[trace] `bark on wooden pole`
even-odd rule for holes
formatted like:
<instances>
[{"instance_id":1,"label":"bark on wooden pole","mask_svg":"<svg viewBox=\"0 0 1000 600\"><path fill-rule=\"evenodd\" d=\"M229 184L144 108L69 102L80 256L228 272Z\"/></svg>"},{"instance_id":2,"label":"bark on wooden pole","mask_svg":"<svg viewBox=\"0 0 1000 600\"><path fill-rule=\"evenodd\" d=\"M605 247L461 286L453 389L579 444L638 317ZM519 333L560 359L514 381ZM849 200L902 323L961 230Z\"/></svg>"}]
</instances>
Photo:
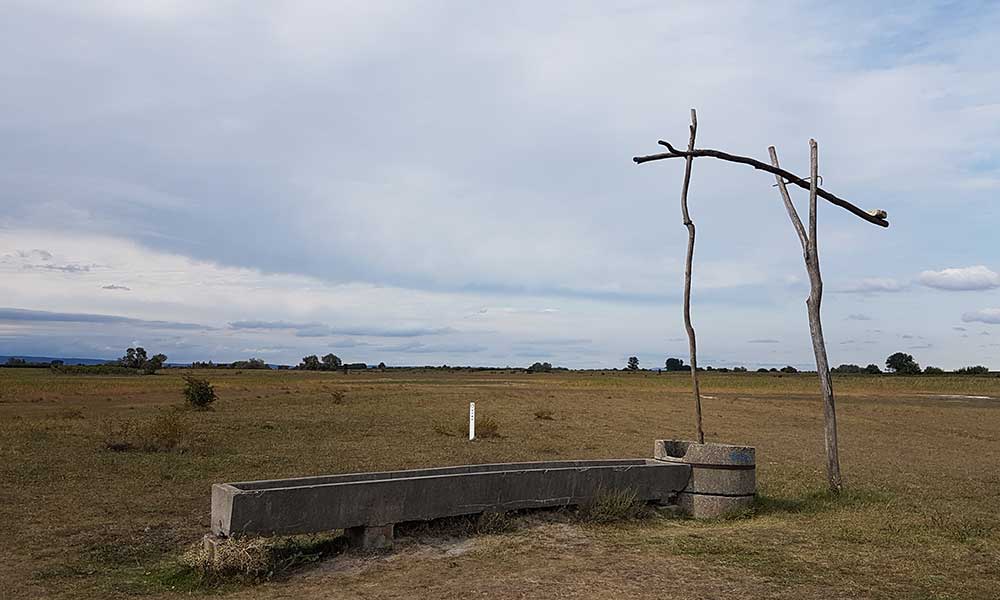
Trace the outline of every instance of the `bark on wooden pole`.
<instances>
[{"instance_id":1,"label":"bark on wooden pole","mask_svg":"<svg viewBox=\"0 0 1000 600\"><path fill-rule=\"evenodd\" d=\"M685 277L683 307L683 317L689 343L689 358L692 381L693 397L695 405L696 429L698 443L704 443L704 434L702 422L702 411L697 366L697 352L695 331L691 323L690 306L693 255L696 235L695 226L690 218L687 201L694 156L687 156L681 194L681 205L683 222L688 232L688 238L685 267ZM697 128L697 119L696 110L692 107L688 152L692 152L694 148Z\"/></svg>"},{"instance_id":2,"label":"bark on wooden pole","mask_svg":"<svg viewBox=\"0 0 1000 600\"><path fill-rule=\"evenodd\" d=\"M780 175L775 175L784 204L801 243L806 268L810 282L810 293L806 302L813 348L824 406L824 418L828 484L831 491L840 492L843 486L839 462L838 438L834 395L821 320L821 307L823 286L819 264L817 236L818 151L816 141L810 138L809 228L806 232L789 195L785 179ZM775 148L771 146L769 150L772 165L777 169L779 165Z\"/></svg>"}]
</instances>

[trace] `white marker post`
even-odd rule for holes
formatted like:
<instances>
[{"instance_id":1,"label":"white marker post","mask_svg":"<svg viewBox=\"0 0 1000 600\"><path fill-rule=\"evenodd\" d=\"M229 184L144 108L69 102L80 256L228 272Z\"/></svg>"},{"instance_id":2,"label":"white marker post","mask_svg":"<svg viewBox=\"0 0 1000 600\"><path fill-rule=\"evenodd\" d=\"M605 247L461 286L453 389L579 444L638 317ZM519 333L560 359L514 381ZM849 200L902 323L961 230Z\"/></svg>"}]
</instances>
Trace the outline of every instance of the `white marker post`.
<instances>
[{"instance_id":1,"label":"white marker post","mask_svg":"<svg viewBox=\"0 0 1000 600\"><path fill-rule=\"evenodd\" d=\"M475 439L475 403L470 401L469 414L469 440L471 441Z\"/></svg>"}]
</instances>

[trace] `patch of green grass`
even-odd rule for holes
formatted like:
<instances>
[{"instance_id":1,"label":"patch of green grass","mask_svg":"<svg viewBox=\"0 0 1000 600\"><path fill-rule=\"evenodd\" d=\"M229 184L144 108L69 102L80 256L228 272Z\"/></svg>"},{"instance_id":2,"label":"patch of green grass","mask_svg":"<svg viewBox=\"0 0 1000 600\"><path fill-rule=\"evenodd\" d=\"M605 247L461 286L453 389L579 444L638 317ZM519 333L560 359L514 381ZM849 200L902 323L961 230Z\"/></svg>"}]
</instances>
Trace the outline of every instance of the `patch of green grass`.
<instances>
[{"instance_id":1,"label":"patch of green grass","mask_svg":"<svg viewBox=\"0 0 1000 600\"><path fill-rule=\"evenodd\" d=\"M859 508L871 505L883 505L887 503L891 496L884 491L870 488L849 487L839 493L834 493L826 489L809 491L799 496L774 496L762 493L758 493L753 507L750 512L744 515L763 515L787 513L798 514L814 514L827 511L842 509Z\"/></svg>"}]
</instances>

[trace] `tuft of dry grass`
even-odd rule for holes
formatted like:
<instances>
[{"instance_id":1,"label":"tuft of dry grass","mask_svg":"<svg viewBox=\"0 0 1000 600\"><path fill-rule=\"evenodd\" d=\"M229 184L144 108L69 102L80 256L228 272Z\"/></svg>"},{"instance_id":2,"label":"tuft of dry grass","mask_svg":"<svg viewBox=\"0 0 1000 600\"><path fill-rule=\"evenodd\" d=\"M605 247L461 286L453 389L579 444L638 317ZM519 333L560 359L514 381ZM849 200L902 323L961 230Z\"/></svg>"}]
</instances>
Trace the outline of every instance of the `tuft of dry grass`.
<instances>
[{"instance_id":1,"label":"tuft of dry grass","mask_svg":"<svg viewBox=\"0 0 1000 600\"><path fill-rule=\"evenodd\" d=\"M510 513L502 512L487 512L479 515L476 519L474 527L474 532L478 534L497 534L511 532L516 526L516 520Z\"/></svg>"},{"instance_id":2,"label":"tuft of dry grass","mask_svg":"<svg viewBox=\"0 0 1000 600\"><path fill-rule=\"evenodd\" d=\"M534 417L539 420L554 420L554 412L549 409L539 409L534 412Z\"/></svg>"},{"instance_id":3,"label":"tuft of dry grass","mask_svg":"<svg viewBox=\"0 0 1000 600\"><path fill-rule=\"evenodd\" d=\"M277 537L231 538L217 541L211 550L202 542L191 546L180 558L180 565L198 575L202 584L215 585L231 581L262 582L281 577L302 566L316 562L329 555L343 550L346 544L342 536L328 535Z\"/></svg>"},{"instance_id":4,"label":"tuft of dry grass","mask_svg":"<svg viewBox=\"0 0 1000 600\"><path fill-rule=\"evenodd\" d=\"M435 421L431 428L436 434L447 437L463 437L468 435L468 421L463 419L457 425L451 422L442 420ZM491 417L482 417L476 419L475 434L477 439L494 439L501 438L500 431L500 423L495 419Z\"/></svg>"},{"instance_id":5,"label":"tuft of dry grass","mask_svg":"<svg viewBox=\"0 0 1000 600\"><path fill-rule=\"evenodd\" d=\"M137 450L147 452L185 451L190 444L191 427L180 410L173 409L162 409L151 418L145 421L128 418L107 418L99 424L104 449L118 452Z\"/></svg>"},{"instance_id":6,"label":"tuft of dry grass","mask_svg":"<svg viewBox=\"0 0 1000 600\"><path fill-rule=\"evenodd\" d=\"M587 523L606 524L633 520L649 516L650 512L635 490L631 489L602 489L588 502L578 507L577 514L578 519Z\"/></svg>"},{"instance_id":7,"label":"tuft of dry grass","mask_svg":"<svg viewBox=\"0 0 1000 600\"><path fill-rule=\"evenodd\" d=\"M498 421L492 417L488 416L481 419L477 420L476 427L476 438L481 439L485 439L500 438L500 425Z\"/></svg>"},{"instance_id":8,"label":"tuft of dry grass","mask_svg":"<svg viewBox=\"0 0 1000 600\"><path fill-rule=\"evenodd\" d=\"M454 437L458 435L451 424L445 421L436 421L432 426L433 431L437 434L443 436L450 437Z\"/></svg>"}]
</instances>

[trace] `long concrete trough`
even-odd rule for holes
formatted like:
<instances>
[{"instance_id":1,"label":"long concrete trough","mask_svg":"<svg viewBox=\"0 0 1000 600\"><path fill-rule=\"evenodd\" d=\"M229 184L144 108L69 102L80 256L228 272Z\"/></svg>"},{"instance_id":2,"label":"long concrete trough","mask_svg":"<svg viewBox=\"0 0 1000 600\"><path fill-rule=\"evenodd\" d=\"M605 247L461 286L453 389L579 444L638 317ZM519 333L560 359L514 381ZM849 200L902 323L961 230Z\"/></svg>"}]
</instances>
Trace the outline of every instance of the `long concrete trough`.
<instances>
[{"instance_id":1,"label":"long concrete trough","mask_svg":"<svg viewBox=\"0 0 1000 600\"><path fill-rule=\"evenodd\" d=\"M345 529L356 545L367 547L391 547L393 524L481 513L584 504L603 491L626 489L633 491L644 501L668 504L689 484L692 467L686 464L645 459L617 459L493 464L216 484L212 487L212 532L219 537L247 535L300 534Z\"/></svg>"}]
</instances>

